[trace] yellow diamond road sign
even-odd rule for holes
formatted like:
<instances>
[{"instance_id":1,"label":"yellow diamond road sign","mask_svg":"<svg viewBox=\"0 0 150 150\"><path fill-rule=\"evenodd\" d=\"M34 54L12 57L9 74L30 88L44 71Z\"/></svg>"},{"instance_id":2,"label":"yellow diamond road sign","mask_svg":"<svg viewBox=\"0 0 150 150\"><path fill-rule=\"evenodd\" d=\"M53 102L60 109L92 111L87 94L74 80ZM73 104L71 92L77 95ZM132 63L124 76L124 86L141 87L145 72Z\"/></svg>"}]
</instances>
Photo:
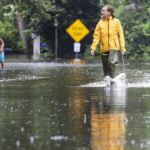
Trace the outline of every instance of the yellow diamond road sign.
<instances>
[{"instance_id":1,"label":"yellow diamond road sign","mask_svg":"<svg viewBox=\"0 0 150 150\"><path fill-rule=\"evenodd\" d=\"M66 29L67 33L76 41L74 42L78 42L83 38L89 33L89 31L82 22L78 19L70 26L70 27Z\"/></svg>"}]
</instances>

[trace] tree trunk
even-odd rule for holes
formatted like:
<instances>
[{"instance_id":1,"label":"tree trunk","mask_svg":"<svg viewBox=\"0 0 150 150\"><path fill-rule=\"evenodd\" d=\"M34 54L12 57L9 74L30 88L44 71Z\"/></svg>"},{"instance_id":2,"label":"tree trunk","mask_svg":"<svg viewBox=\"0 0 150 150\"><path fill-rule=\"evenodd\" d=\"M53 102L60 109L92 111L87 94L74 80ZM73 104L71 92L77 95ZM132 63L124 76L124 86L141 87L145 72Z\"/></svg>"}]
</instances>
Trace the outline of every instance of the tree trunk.
<instances>
[{"instance_id":1,"label":"tree trunk","mask_svg":"<svg viewBox=\"0 0 150 150\"><path fill-rule=\"evenodd\" d=\"M27 39L25 33L23 33L24 27L24 22L21 16L21 12L18 11L16 14L17 18L18 26L20 34L23 44L24 52L23 50L24 54L28 54L28 48Z\"/></svg>"}]
</instances>

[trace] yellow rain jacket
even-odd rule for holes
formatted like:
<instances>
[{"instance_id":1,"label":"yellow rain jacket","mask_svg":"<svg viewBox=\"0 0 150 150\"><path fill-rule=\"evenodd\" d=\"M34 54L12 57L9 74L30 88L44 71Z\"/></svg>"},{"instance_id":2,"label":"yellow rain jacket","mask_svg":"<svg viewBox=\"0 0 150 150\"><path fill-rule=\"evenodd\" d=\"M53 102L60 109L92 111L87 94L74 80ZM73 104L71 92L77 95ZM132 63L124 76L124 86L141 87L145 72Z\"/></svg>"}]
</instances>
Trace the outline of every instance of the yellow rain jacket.
<instances>
[{"instance_id":1,"label":"yellow rain jacket","mask_svg":"<svg viewBox=\"0 0 150 150\"><path fill-rule=\"evenodd\" d=\"M121 45L121 47L123 51L127 51L125 49L125 44L123 30L121 24L119 20L115 18L109 17L110 18L105 18L99 21L95 29L93 37L93 42L91 48L92 50L96 50L97 44L98 46L99 41L101 41L100 44L100 53L107 52L111 49L120 50L119 40L118 36L118 32L119 30Z\"/></svg>"}]
</instances>

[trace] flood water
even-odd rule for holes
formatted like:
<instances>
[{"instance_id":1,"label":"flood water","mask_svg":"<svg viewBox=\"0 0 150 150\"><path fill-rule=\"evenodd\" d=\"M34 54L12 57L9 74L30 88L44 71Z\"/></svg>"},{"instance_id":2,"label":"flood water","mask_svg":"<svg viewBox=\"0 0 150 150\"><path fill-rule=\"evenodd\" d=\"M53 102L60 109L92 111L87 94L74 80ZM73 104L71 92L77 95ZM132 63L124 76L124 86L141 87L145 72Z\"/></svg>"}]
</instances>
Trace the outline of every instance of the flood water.
<instances>
[{"instance_id":1,"label":"flood water","mask_svg":"<svg viewBox=\"0 0 150 150\"><path fill-rule=\"evenodd\" d=\"M100 60L94 61L92 59L88 61L84 60L37 61L33 61L29 59L23 59L15 58L6 58L4 71L0 71L0 149L5 150L73 150L133 150L150 150L150 65L150 61L131 61L125 60L128 82L128 88L120 87L105 87L101 61ZM116 66L118 74L123 72L122 63Z\"/></svg>"}]
</instances>

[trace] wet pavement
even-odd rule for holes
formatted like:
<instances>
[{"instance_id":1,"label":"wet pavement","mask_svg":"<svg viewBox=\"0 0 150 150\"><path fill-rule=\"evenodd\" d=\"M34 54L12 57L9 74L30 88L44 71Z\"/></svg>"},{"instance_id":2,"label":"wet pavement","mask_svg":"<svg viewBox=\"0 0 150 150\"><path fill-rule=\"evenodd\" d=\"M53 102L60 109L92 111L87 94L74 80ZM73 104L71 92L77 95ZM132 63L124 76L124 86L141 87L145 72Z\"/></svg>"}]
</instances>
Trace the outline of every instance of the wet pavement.
<instances>
[{"instance_id":1,"label":"wet pavement","mask_svg":"<svg viewBox=\"0 0 150 150\"><path fill-rule=\"evenodd\" d=\"M13 149L24 150L99 150L129 150L133 149L138 150L150 150L150 66L150 61L126 61L126 67L129 87L105 87L101 61L85 60L71 60L49 61L34 61L26 59L15 59L10 63L10 59L6 59L4 71L0 71L0 149L5 150ZM116 66L118 74L123 72L122 63Z\"/></svg>"}]
</instances>

